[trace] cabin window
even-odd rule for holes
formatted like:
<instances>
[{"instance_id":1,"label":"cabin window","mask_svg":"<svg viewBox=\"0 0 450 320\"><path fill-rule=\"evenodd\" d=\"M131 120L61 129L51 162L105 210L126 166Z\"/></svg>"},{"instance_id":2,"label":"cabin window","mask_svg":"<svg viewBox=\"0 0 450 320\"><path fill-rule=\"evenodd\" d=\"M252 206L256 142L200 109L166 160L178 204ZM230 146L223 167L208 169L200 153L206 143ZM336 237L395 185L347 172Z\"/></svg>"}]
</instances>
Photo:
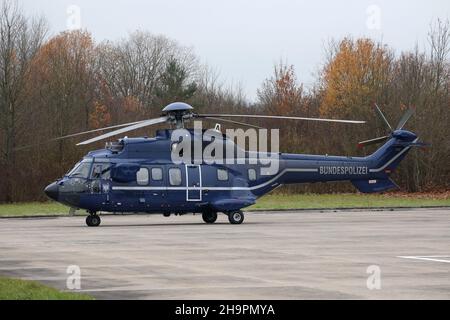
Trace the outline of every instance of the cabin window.
<instances>
[{"instance_id":1,"label":"cabin window","mask_svg":"<svg viewBox=\"0 0 450 320\"><path fill-rule=\"evenodd\" d=\"M170 168L169 171L169 179L170 185L174 186L178 186L181 185L182 182L181 169L177 168Z\"/></svg>"},{"instance_id":2,"label":"cabin window","mask_svg":"<svg viewBox=\"0 0 450 320\"><path fill-rule=\"evenodd\" d=\"M141 168L139 169L141 170L137 171L136 176L137 184L140 185L147 185L149 181L149 173L147 168Z\"/></svg>"},{"instance_id":3,"label":"cabin window","mask_svg":"<svg viewBox=\"0 0 450 320\"><path fill-rule=\"evenodd\" d=\"M151 174L152 180L157 181L161 181L163 176L162 168L152 168L151 170Z\"/></svg>"},{"instance_id":4,"label":"cabin window","mask_svg":"<svg viewBox=\"0 0 450 320\"><path fill-rule=\"evenodd\" d=\"M217 179L220 181L227 181L228 179L228 171L225 169L217 169Z\"/></svg>"},{"instance_id":5,"label":"cabin window","mask_svg":"<svg viewBox=\"0 0 450 320\"><path fill-rule=\"evenodd\" d=\"M248 169L248 177L250 181L255 181L257 177L256 174L256 170L254 169Z\"/></svg>"}]
</instances>

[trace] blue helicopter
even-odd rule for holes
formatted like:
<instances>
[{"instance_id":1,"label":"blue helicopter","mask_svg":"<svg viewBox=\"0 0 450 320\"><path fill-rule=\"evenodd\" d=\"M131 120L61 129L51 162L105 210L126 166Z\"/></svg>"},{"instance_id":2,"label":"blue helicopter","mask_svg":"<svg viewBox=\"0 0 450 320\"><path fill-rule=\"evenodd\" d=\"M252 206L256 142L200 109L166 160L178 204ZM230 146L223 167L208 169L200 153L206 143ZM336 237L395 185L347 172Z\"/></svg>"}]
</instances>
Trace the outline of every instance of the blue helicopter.
<instances>
[{"instance_id":1,"label":"blue helicopter","mask_svg":"<svg viewBox=\"0 0 450 320\"><path fill-rule=\"evenodd\" d=\"M114 130L77 144L84 145L130 131L161 123L173 124L175 129L158 130L155 137L124 138L106 144L106 148L90 152L65 175L45 188L45 192L48 197L74 209L85 209L88 213L86 220L87 226L99 226L101 222L98 212L115 212L158 213L166 216L200 212L205 223L215 223L219 212L226 214L231 224L241 224L245 218L242 209L251 205L260 197L284 184L338 181L348 180L360 191L366 193L379 192L397 187L389 176L412 147L424 146L413 133L402 128L415 110L409 107L394 130L376 104L375 109L389 128L389 135L361 142L359 146L386 142L370 156L356 157L277 153L277 171L266 173L260 163L249 161L242 163L207 163L203 160L174 163L172 156L180 141L172 138L175 130L183 130L194 143L199 142L205 149L208 144L204 139L205 130L198 132L192 129L183 129L186 121L198 119L205 119L251 127L258 127L228 118L267 118L287 120L302 120L360 124L365 121L276 116L228 114L197 114L189 104L176 102L164 107L162 117L73 134L64 138L110 129ZM220 132L220 124L214 130L220 134L224 146L232 146L234 158L240 150L248 160L256 159L261 153L243 150L225 135Z\"/></svg>"}]
</instances>

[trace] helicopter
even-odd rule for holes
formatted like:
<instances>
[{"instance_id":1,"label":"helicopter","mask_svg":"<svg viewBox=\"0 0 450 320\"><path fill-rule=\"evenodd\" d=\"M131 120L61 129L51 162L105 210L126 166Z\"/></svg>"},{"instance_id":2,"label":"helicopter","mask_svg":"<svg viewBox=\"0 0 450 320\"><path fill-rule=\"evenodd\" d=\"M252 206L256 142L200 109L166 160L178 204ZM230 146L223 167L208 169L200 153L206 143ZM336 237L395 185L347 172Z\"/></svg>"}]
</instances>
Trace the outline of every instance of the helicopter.
<instances>
[{"instance_id":1,"label":"helicopter","mask_svg":"<svg viewBox=\"0 0 450 320\"><path fill-rule=\"evenodd\" d=\"M255 160L269 152L245 151L220 131L220 124L216 124L209 139L207 130L184 129L187 121L205 119L257 128L258 126L233 120L234 118L257 119L300 120L360 124L366 121L260 115L220 114L196 114L188 103L174 102L163 108L161 117L82 132L60 138L71 137L110 129L114 130L76 144L85 145L138 129L162 123L169 123L176 128L158 130L155 137L125 137L113 142L107 142L105 148L89 152L64 176L47 186L44 191L49 198L68 206L73 210L82 209L87 210L86 224L91 227L99 226L101 222L99 212L161 214L165 216L200 213L205 223L211 224L216 221L219 213L227 214L230 224L241 224L244 220L243 208L253 205L258 198L285 184L337 181L349 181L362 193L381 192L398 186L390 178L391 174L412 147L420 147L426 145L418 141L417 135L402 128L414 112L414 108L408 108L394 129L375 103L374 108L389 130L388 135L360 142L359 147L384 142L382 146L368 156L360 157L275 153L277 168L271 172L264 172L264 166ZM178 148L184 139L199 143L203 151L213 140L222 138L221 143L224 148L229 147L233 150L232 159L236 160L238 152L250 161L238 162L209 162L204 159L194 161L187 148ZM174 163L173 154L181 155L184 151L189 157ZM182 134L174 139L174 133L181 130Z\"/></svg>"}]
</instances>

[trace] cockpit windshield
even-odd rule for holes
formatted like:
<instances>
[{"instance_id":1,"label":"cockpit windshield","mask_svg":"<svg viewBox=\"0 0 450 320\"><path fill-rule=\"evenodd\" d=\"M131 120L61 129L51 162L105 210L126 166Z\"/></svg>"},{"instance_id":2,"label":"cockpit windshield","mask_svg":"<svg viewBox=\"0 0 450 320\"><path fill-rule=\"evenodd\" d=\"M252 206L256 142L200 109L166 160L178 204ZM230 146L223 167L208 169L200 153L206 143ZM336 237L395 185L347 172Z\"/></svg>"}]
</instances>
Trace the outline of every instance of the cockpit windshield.
<instances>
[{"instance_id":1,"label":"cockpit windshield","mask_svg":"<svg viewBox=\"0 0 450 320\"><path fill-rule=\"evenodd\" d=\"M71 177L86 178L84 179L88 178L90 170L91 165L91 161L87 160L88 161L83 160L76 165L75 166L67 175L67 176Z\"/></svg>"}]
</instances>

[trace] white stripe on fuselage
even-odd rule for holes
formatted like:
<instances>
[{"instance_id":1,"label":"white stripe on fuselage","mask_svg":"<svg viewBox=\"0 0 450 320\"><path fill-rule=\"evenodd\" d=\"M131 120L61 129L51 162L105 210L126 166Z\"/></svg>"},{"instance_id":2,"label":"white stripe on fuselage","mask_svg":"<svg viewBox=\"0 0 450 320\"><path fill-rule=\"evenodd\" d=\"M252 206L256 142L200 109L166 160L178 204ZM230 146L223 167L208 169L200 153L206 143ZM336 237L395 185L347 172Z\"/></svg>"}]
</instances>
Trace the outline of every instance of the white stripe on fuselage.
<instances>
[{"instance_id":1,"label":"white stripe on fuselage","mask_svg":"<svg viewBox=\"0 0 450 320\"><path fill-rule=\"evenodd\" d=\"M383 170L389 165L393 162L404 153L410 149L412 147L408 146L410 147L406 147L395 156L391 159L384 165L382 167L373 169L369 169L369 172L379 172ZM414 140L413 143L416 143L418 140L418 138Z\"/></svg>"}]
</instances>

